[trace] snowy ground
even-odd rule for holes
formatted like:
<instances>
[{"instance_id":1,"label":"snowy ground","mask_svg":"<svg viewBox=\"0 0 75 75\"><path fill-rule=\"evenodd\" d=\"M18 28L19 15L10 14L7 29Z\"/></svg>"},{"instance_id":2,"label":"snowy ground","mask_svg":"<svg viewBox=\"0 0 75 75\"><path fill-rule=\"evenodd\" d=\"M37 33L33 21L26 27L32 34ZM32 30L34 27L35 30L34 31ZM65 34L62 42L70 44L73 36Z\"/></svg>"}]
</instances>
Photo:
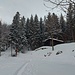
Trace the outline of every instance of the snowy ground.
<instances>
[{"instance_id":1,"label":"snowy ground","mask_svg":"<svg viewBox=\"0 0 75 75\"><path fill-rule=\"evenodd\" d=\"M6 52L2 52L2 56L0 58L0 75L75 75L75 43L69 43L71 44L67 43L69 44L64 44L58 45L54 47L56 49L53 51L52 52L51 47L47 46L42 47L35 50L36 51L31 51L27 52L24 54L18 53L18 56L16 57L11 57L10 54L10 50L9 48ZM59 51L60 53L61 51L63 52L57 55L55 54Z\"/></svg>"}]
</instances>

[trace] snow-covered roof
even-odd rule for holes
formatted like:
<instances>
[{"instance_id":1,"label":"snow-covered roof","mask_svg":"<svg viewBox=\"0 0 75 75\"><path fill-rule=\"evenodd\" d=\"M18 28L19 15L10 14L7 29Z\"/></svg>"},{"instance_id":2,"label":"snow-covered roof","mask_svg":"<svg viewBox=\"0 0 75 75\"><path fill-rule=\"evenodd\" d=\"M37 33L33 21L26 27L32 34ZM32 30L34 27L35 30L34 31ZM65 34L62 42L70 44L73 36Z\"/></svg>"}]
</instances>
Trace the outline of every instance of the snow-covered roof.
<instances>
[{"instance_id":1,"label":"snow-covered roof","mask_svg":"<svg viewBox=\"0 0 75 75\"><path fill-rule=\"evenodd\" d=\"M57 39L53 38L54 42L55 41L64 42L64 41ZM52 38L47 38L49 39L46 39L42 42L48 41L46 40L51 40Z\"/></svg>"}]
</instances>

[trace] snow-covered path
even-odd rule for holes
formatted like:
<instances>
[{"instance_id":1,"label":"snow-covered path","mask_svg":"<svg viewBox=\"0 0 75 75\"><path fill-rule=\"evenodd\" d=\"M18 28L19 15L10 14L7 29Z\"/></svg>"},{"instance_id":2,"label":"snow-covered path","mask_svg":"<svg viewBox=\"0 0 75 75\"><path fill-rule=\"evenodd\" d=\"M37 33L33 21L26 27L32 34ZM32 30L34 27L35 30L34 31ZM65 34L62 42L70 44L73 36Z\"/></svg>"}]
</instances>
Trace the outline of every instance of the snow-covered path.
<instances>
[{"instance_id":1,"label":"snow-covered path","mask_svg":"<svg viewBox=\"0 0 75 75\"><path fill-rule=\"evenodd\" d=\"M25 63L18 69L14 75L23 75L23 73L25 69L25 67L29 64L27 63L29 62Z\"/></svg>"},{"instance_id":2,"label":"snow-covered path","mask_svg":"<svg viewBox=\"0 0 75 75\"><path fill-rule=\"evenodd\" d=\"M18 56L16 57L11 57L11 54L10 49L5 52L0 53L3 55L0 57L0 75L22 75L23 72L25 68L28 64L29 62L30 64L30 56L24 54L18 53ZM27 54L29 54L28 52ZM27 58L26 59L26 57L27 57Z\"/></svg>"}]
</instances>

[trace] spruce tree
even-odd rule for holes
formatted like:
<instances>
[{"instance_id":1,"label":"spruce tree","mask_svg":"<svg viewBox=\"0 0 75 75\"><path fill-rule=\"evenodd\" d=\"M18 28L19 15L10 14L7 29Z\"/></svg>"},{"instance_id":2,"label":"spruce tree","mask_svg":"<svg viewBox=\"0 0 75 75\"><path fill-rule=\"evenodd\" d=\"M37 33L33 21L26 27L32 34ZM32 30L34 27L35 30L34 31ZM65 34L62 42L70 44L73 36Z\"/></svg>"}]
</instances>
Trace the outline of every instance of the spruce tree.
<instances>
[{"instance_id":1,"label":"spruce tree","mask_svg":"<svg viewBox=\"0 0 75 75\"><path fill-rule=\"evenodd\" d=\"M30 28L29 29L30 22L28 17L25 25L26 29L26 36L28 40L30 36L29 37L30 32L29 34Z\"/></svg>"},{"instance_id":2,"label":"spruce tree","mask_svg":"<svg viewBox=\"0 0 75 75\"><path fill-rule=\"evenodd\" d=\"M51 36L49 34L47 25L48 17L46 19L46 16L44 16L44 40L48 38L48 36Z\"/></svg>"},{"instance_id":3,"label":"spruce tree","mask_svg":"<svg viewBox=\"0 0 75 75\"><path fill-rule=\"evenodd\" d=\"M39 16L35 15L34 20L34 29L35 27L34 32L34 41L33 39L34 45L33 43L34 47L34 48L38 48L39 47L41 42L40 39L40 27L38 17Z\"/></svg>"},{"instance_id":4,"label":"spruce tree","mask_svg":"<svg viewBox=\"0 0 75 75\"><path fill-rule=\"evenodd\" d=\"M51 23L52 27L51 25L52 31L52 32L58 34L60 32L60 28L58 16L54 13L52 15L52 22Z\"/></svg>"},{"instance_id":5,"label":"spruce tree","mask_svg":"<svg viewBox=\"0 0 75 75\"><path fill-rule=\"evenodd\" d=\"M74 3L73 12L73 18L72 22L73 20L72 31L72 36L74 43L75 41L75 5Z\"/></svg>"},{"instance_id":6,"label":"spruce tree","mask_svg":"<svg viewBox=\"0 0 75 75\"><path fill-rule=\"evenodd\" d=\"M52 15L49 13L48 14L46 21L47 30L49 34L49 38L50 36L52 39L52 44L51 42L52 46L52 50L54 50L53 43L53 38L55 34L58 35L59 31L60 33L60 28L59 21L57 15L56 16L54 12Z\"/></svg>"},{"instance_id":7,"label":"spruce tree","mask_svg":"<svg viewBox=\"0 0 75 75\"><path fill-rule=\"evenodd\" d=\"M26 36L26 29L25 24L25 20L24 16L23 16L20 21L19 32L19 50L21 50L24 54L25 50L24 48L27 47L28 44Z\"/></svg>"},{"instance_id":8,"label":"spruce tree","mask_svg":"<svg viewBox=\"0 0 75 75\"><path fill-rule=\"evenodd\" d=\"M49 12L47 16L46 22L45 26L46 24L46 29L49 34L49 38L51 34L51 28L52 30L51 25L51 21L52 21L51 17L51 13Z\"/></svg>"},{"instance_id":9,"label":"spruce tree","mask_svg":"<svg viewBox=\"0 0 75 75\"><path fill-rule=\"evenodd\" d=\"M45 37L44 34L44 24L42 18L40 18L40 24L39 22L40 26L40 38L41 44L42 46L42 41L43 41Z\"/></svg>"},{"instance_id":10,"label":"spruce tree","mask_svg":"<svg viewBox=\"0 0 75 75\"><path fill-rule=\"evenodd\" d=\"M66 31L68 36L68 40L71 41L72 39L72 31L73 19L73 8L71 3L69 3L69 5L67 13L67 28L66 26L67 30Z\"/></svg>"},{"instance_id":11,"label":"spruce tree","mask_svg":"<svg viewBox=\"0 0 75 75\"><path fill-rule=\"evenodd\" d=\"M65 31L65 27L66 27L64 18L62 14L61 13L60 20L60 26L63 34Z\"/></svg>"},{"instance_id":12,"label":"spruce tree","mask_svg":"<svg viewBox=\"0 0 75 75\"><path fill-rule=\"evenodd\" d=\"M12 54L12 45L16 46L15 47L16 56L17 56L17 52L19 49L19 30L20 20L20 16L19 12L17 12L13 19L13 22L10 30L10 34L8 35L10 35L10 39L11 49L11 56Z\"/></svg>"},{"instance_id":13,"label":"spruce tree","mask_svg":"<svg viewBox=\"0 0 75 75\"><path fill-rule=\"evenodd\" d=\"M66 21L64 19L63 15L61 13L60 20L60 24L61 32L60 36L61 34L61 38L65 43L67 41L67 37L66 28Z\"/></svg>"},{"instance_id":14,"label":"spruce tree","mask_svg":"<svg viewBox=\"0 0 75 75\"><path fill-rule=\"evenodd\" d=\"M0 57L1 55L1 43L2 45L1 38L1 32L2 34L1 25L2 25L0 20Z\"/></svg>"},{"instance_id":15,"label":"spruce tree","mask_svg":"<svg viewBox=\"0 0 75 75\"><path fill-rule=\"evenodd\" d=\"M34 24L33 15L31 15L29 25L29 31L28 35L29 35L28 41L32 50L34 49L33 41L34 37L34 29L35 31Z\"/></svg>"},{"instance_id":16,"label":"spruce tree","mask_svg":"<svg viewBox=\"0 0 75 75\"><path fill-rule=\"evenodd\" d=\"M39 47L40 43L39 45L40 41L40 27L38 17L36 14L33 19L33 16L31 15L29 27L29 36L30 36L28 40L30 44L32 50L33 50L38 47Z\"/></svg>"}]
</instances>

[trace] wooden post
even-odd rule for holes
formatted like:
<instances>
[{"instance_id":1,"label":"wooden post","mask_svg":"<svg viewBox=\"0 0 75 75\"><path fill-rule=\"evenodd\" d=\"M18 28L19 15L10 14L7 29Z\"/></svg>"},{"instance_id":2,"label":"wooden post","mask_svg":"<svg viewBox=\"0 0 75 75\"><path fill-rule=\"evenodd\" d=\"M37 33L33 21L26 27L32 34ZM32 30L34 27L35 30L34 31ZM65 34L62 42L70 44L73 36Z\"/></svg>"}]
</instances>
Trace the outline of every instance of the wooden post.
<instances>
[{"instance_id":1,"label":"wooden post","mask_svg":"<svg viewBox=\"0 0 75 75\"><path fill-rule=\"evenodd\" d=\"M1 37L0 39L0 57L1 55Z\"/></svg>"},{"instance_id":2,"label":"wooden post","mask_svg":"<svg viewBox=\"0 0 75 75\"><path fill-rule=\"evenodd\" d=\"M16 51L16 57L17 55L18 49L16 47L15 53Z\"/></svg>"},{"instance_id":3,"label":"wooden post","mask_svg":"<svg viewBox=\"0 0 75 75\"><path fill-rule=\"evenodd\" d=\"M1 36L2 38L1 33L2 33L1 28L1 26L2 24L0 20L0 57L1 55L1 43L2 45Z\"/></svg>"},{"instance_id":4,"label":"wooden post","mask_svg":"<svg viewBox=\"0 0 75 75\"><path fill-rule=\"evenodd\" d=\"M73 43L74 41L74 26L72 26L72 33Z\"/></svg>"},{"instance_id":5,"label":"wooden post","mask_svg":"<svg viewBox=\"0 0 75 75\"><path fill-rule=\"evenodd\" d=\"M54 51L54 46L53 43L54 45L53 40L53 34L51 34L52 38L52 51Z\"/></svg>"},{"instance_id":6,"label":"wooden post","mask_svg":"<svg viewBox=\"0 0 75 75\"><path fill-rule=\"evenodd\" d=\"M0 46L0 57L1 55L1 44Z\"/></svg>"},{"instance_id":7,"label":"wooden post","mask_svg":"<svg viewBox=\"0 0 75 75\"><path fill-rule=\"evenodd\" d=\"M12 44L11 46L11 57L12 55Z\"/></svg>"}]
</instances>

